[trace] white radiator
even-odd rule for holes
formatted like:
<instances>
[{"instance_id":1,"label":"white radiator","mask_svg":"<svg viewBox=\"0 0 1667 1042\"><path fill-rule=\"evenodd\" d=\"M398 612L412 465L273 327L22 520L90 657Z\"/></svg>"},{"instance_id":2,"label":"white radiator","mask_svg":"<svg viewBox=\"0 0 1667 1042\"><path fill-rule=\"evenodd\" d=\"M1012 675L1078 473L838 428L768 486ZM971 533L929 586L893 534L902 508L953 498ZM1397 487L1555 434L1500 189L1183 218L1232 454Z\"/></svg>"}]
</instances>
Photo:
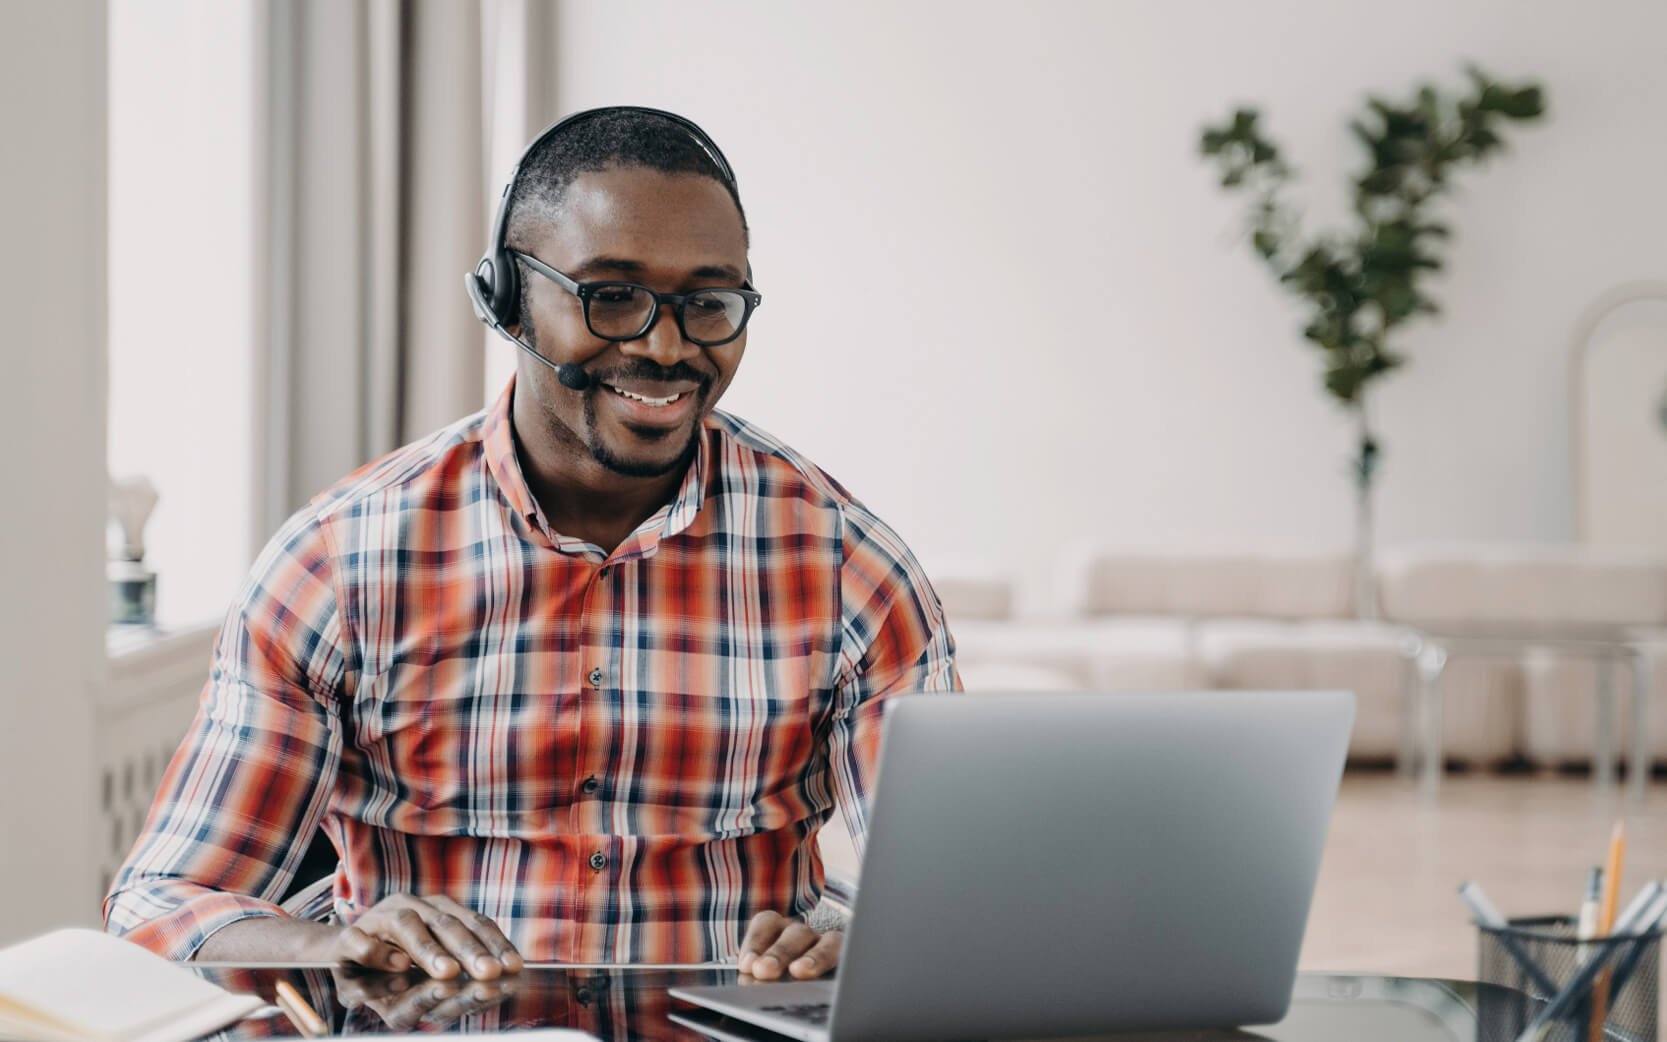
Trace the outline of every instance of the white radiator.
<instances>
[{"instance_id":1,"label":"white radiator","mask_svg":"<svg viewBox=\"0 0 1667 1042\"><path fill-rule=\"evenodd\" d=\"M99 863L100 902L140 831L164 771L190 723L207 676L217 626L205 625L166 631L137 627L111 627L107 640L109 660L108 684L96 711L99 780L96 793L99 831L95 849Z\"/></svg>"}]
</instances>

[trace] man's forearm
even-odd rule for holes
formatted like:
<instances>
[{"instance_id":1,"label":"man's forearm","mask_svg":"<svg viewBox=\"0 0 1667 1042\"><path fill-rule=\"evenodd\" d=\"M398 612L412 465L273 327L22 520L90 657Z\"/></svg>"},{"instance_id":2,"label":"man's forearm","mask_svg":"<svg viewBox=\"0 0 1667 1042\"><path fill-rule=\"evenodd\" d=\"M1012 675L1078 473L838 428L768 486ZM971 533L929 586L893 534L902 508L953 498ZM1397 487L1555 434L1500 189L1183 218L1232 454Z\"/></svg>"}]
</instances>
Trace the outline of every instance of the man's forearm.
<instances>
[{"instance_id":1,"label":"man's forearm","mask_svg":"<svg viewBox=\"0 0 1667 1042\"><path fill-rule=\"evenodd\" d=\"M193 956L193 961L236 962L332 962L331 947L341 928L333 925L298 919L261 916L234 921L215 931L202 944Z\"/></svg>"}]
</instances>

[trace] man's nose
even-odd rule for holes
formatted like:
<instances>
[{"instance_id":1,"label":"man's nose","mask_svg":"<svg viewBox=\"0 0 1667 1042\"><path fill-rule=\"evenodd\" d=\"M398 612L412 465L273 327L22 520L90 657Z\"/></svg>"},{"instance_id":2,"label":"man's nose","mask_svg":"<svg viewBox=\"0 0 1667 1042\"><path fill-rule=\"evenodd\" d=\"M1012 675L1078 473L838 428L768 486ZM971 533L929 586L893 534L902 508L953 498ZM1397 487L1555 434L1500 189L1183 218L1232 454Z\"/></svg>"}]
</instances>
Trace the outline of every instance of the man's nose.
<instances>
[{"instance_id":1,"label":"man's nose","mask_svg":"<svg viewBox=\"0 0 1667 1042\"><path fill-rule=\"evenodd\" d=\"M684 337L674 304L658 304L660 311L652 327L644 336L621 345L629 353L640 353L666 368L696 356L701 352L701 348Z\"/></svg>"}]
</instances>

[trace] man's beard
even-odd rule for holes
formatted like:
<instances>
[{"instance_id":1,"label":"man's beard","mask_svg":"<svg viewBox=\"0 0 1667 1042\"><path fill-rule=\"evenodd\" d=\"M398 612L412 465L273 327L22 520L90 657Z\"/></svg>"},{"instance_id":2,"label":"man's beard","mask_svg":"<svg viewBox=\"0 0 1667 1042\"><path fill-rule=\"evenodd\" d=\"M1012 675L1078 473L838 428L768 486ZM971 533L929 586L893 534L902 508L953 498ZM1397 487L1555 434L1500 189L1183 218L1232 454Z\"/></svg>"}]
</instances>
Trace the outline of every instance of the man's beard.
<instances>
[{"instance_id":1,"label":"man's beard","mask_svg":"<svg viewBox=\"0 0 1667 1042\"><path fill-rule=\"evenodd\" d=\"M665 462L644 463L624 459L613 452L599 433L594 397L600 393L610 393L594 381L591 389L585 393L583 410L585 430L583 440L595 461L612 472L626 476L649 478L663 476L687 466L697 452L702 426L697 418L704 414L704 402L707 391L705 384L698 390L695 413L697 420L692 427L682 451L674 458ZM661 428L627 427L643 438L662 439L671 437L677 432Z\"/></svg>"},{"instance_id":2,"label":"man's beard","mask_svg":"<svg viewBox=\"0 0 1667 1042\"><path fill-rule=\"evenodd\" d=\"M590 377L588 389L579 393L583 398L584 433L581 438L547 403L543 410L550 421L572 434L585 444L595 461L610 471L624 476L649 478L662 476L687 466L696 454L702 429L700 419L705 413L705 404L713 379L682 362L667 369L645 359L636 359L624 365L586 374ZM695 413L696 418L683 449L672 459L663 463L642 463L623 459L608 448L598 430L595 396L604 392L603 381L621 377L668 381L687 380L698 383ZM631 427L632 432L649 439L669 437L675 432L659 428ZM528 326L524 331L528 344L537 352L536 332ZM527 305L523 295L523 315Z\"/></svg>"}]
</instances>

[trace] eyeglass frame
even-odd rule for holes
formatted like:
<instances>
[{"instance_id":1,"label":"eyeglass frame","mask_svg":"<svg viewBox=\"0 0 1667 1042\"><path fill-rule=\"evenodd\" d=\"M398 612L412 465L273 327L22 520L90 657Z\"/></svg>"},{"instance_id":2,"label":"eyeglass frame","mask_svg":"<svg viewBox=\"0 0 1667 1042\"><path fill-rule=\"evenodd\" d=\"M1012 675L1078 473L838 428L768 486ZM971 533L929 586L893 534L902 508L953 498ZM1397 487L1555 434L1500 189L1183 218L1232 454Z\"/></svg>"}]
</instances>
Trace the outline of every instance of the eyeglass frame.
<instances>
[{"instance_id":1,"label":"eyeglass frame","mask_svg":"<svg viewBox=\"0 0 1667 1042\"><path fill-rule=\"evenodd\" d=\"M718 347L732 342L745 332L752 314L762 304L762 294L748 286L736 287L721 286L700 288L685 294L662 293L641 284L620 280L577 281L529 254L511 249L509 253L525 263L533 270L559 286L580 301L587 328L592 335L611 342L627 342L645 337L658 322L663 305L674 305L677 326L684 339L701 347ZM591 296L602 287L627 287L647 293L655 302L642 329L629 337L599 333L591 322L590 309ZM734 333L721 340L701 340L689 335L684 318L686 302L697 293L719 291L740 295L746 307Z\"/></svg>"}]
</instances>

